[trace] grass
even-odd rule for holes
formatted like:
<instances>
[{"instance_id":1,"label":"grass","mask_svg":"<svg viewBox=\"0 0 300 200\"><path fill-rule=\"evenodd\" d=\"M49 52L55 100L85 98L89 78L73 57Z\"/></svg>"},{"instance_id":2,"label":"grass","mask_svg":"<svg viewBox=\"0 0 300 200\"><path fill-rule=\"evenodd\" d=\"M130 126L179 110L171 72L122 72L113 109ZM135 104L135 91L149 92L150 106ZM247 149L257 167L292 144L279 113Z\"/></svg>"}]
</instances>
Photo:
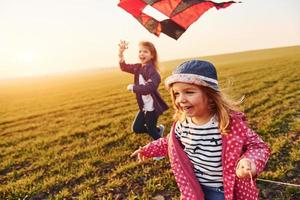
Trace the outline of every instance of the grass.
<instances>
[{"instance_id":1,"label":"grass","mask_svg":"<svg viewBox=\"0 0 300 200\"><path fill-rule=\"evenodd\" d=\"M38 78L0 81L0 199L138 199L151 199L162 196L166 199L180 199L180 194L170 168L168 158L161 161L148 161L143 164L138 164L130 155L133 151L151 141L149 136L141 134L134 134L131 130L131 124L137 110L136 100L133 94L126 91L126 85L132 82L132 77L116 68L62 76L53 76ZM260 178L300 184L300 149L299 109L300 95L300 46L289 47L220 55L201 58L213 62L218 70L221 87L234 98L246 97L243 108L247 115L251 127L261 135L270 145L272 149L272 155L265 171ZM262 199L299 199L300 189L298 188L258 182L261 189L260 195ZM170 74L173 68L184 60L182 59L161 63L161 71L163 79ZM170 130L173 112L172 108L159 118L159 123L166 124L166 131ZM171 105L171 101L168 93L161 84L159 89L164 99Z\"/></svg>"}]
</instances>

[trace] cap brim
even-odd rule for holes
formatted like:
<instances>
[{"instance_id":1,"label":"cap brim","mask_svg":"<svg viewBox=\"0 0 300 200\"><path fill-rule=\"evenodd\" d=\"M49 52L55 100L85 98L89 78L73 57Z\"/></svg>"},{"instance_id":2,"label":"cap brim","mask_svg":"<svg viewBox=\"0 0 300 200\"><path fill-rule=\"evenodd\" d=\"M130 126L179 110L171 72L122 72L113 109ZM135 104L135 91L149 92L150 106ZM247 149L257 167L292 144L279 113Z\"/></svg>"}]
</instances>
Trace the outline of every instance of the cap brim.
<instances>
[{"instance_id":1,"label":"cap brim","mask_svg":"<svg viewBox=\"0 0 300 200\"><path fill-rule=\"evenodd\" d=\"M173 74L166 79L165 82L165 87L169 90L172 84L178 82L191 84L203 86L209 87L219 92L218 81L215 80L210 78L204 77L198 75L192 74L186 74L180 73L182 74Z\"/></svg>"}]
</instances>

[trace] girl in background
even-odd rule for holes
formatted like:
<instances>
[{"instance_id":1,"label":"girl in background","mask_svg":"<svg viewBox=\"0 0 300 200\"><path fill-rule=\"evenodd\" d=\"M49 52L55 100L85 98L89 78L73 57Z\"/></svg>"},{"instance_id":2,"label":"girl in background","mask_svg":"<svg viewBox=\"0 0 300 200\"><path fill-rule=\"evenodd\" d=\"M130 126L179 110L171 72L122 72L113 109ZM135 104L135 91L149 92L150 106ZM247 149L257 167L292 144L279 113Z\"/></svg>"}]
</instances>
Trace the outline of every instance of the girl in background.
<instances>
[{"instance_id":1,"label":"girl in background","mask_svg":"<svg viewBox=\"0 0 300 200\"><path fill-rule=\"evenodd\" d=\"M175 111L175 121L170 133L167 137L154 141L143 147L135 151L132 156L138 155L139 162L146 158L169 155L172 169L177 183L181 192L181 199L200 200L254 200L258 199L258 191L256 187L255 178L263 171L270 154L270 150L267 144L252 130L248 126L244 114L239 111L235 103L225 98L219 88L216 69L213 64L206 61L192 60L183 63L175 70L171 76L166 79L165 84L170 91Z\"/></svg>"},{"instance_id":2,"label":"girl in background","mask_svg":"<svg viewBox=\"0 0 300 200\"><path fill-rule=\"evenodd\" d=\"M133 123L132 128L135 133L147 133L155 140L161 138L163 135L164 129L164 125L157 126L158 117L165 111L169 108L161 97L158 91L158 87L161 81L160 73L159 75L158 70L158 57L157 52L155 46L151 42L145 41L141 41L139 44L139 51L138 55L141 63L133 64L128 64L125 62L123 53L128 47L128 43L122 40L119 45L119 61L120 67L122 71L130 73L134 75L134 84L129 84L127 87L128 90L136 94L136 97L139 108L138 112Z\"/></svg>"}]
</instances>

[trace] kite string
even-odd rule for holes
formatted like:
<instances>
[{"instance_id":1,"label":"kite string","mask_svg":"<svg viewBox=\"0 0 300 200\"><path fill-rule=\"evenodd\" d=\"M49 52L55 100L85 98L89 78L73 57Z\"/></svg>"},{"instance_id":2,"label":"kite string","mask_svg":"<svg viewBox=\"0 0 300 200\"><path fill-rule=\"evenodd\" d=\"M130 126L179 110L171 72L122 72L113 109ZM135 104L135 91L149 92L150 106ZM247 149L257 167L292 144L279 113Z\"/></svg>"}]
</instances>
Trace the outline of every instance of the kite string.
<instances>
[{"instance_id":1,"label":"kite string","mask_svg":"<svg viewBox=\"0 0 300 200\"><path fill-rule=\"evenodd\" d=\"M248 171L250 176L251 181L251 185L253 188L254 184L254 183L251 171L250 170Z\"/></svg>"},{"instance_id":2,"label":"kite string","mask_svg":"<svg viewBox=\"0 0 300 200\"><path fill-rule=\"evenodd\" d=\"M274 183L280 185L285 185L289 186L300 187L300 185L296 184L282 182L278 181L274 181L265 179L257 178L257 180L264 182Z\"/></svg>"}]
</instances>

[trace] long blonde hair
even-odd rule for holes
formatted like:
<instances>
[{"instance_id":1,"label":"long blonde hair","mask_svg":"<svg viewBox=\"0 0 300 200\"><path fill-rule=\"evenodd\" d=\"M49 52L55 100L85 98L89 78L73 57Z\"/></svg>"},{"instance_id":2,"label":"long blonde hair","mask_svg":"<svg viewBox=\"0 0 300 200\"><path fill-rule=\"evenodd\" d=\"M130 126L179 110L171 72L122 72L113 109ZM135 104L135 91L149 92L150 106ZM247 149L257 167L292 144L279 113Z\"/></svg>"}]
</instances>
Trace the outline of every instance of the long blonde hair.
<instances>
[{"instance_id":1,"label":"long blonde hair","mask_svg":"<svg viewBox=\"0 0 300 200\"><path fill-rule=\"evenodd\" d=\"M152 61L156 70L158 71L159 70L158 63L158 54L156 49L153 43L152 43L148 41L140 41L139 44L140 45L145 47L150 51L152 56L153 56Z\"/></svg>"},{"instance_id":2,"label":"long blonde hair","mask_svg":"<svg viewBox=\"0 0 300 200\"><path fill-rule=\"evenodd\" d=\"M220 92L219 92L209 87L196 85L207 95L210 103L210 109L212 113L216 115L219 122L219 129L222 135L226 135L230 130L229 131L230 117L230 113L235 111L238 112L240 111L238 105L240 105L242 101L242 99L238 101L234 101L227 97L224 93ZM172 87L172 85L170 91L173 105L175 112L174 116L173 116L175 120L184 121L186 118L185 114L179 108L177 104L176 106L175 100L175 96Z\"/></svg>"}]
</instances>

